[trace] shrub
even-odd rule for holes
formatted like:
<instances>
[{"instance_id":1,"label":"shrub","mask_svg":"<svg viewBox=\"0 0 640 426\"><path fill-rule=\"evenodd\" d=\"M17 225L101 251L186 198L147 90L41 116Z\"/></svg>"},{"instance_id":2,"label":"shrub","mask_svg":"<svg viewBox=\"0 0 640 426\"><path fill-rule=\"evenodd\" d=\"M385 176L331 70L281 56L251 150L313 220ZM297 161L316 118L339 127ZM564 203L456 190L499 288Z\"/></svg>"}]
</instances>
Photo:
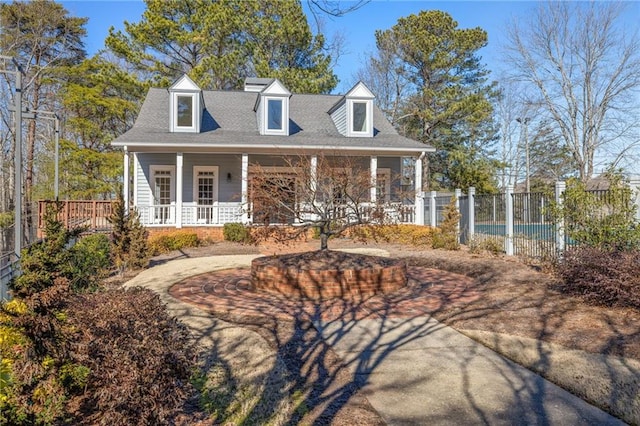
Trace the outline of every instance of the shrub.
<instances>
[{"instance_id":1,"label":"shrub","mask_svg":"<svg viewBox=\"0 0 640 426\"><path fill-rule=\"evenodd\" d=\"M149 258L149 249L147 243L147 233L145 228L141 225L138 212L134 209L127 212L124 206L124 201L121 189L118 193L118 199L114 202L112 214L108 219L112 225L111 242L111 253L113 262L116 267L121 273L127 268L139 269L147 266Z\"/></svg>"},{"instance_id":2,"label":"shrub","mask_svg":"<svg viewBox=\"0 0 640 426\"><path fill-rule=\"evenodd\" d=\"M460 214L457 210L456 205L456 198L452 197L450 202L446 207L444 211L444 219L433 235L432 244L433 249L442 248L448 250L459 250L460 246L458 238L459 234L458 226L460 218Z\"/></svg>"},{"instance_id":3,"label":"shrub","mask_svg":"<svg viewBox=\"0 0 640 426\"><path fill-rule=\"evenodd\" d=\"M107 273L111 265L110 256L110 242L108 236L104 234L92 234L80 238L75 245L71 249L73 261L73 271L72 288L77 291L89 288L94 288L97 284Z\"/></svg>"},{"instance_id":4,"label":"shrub","mask_svg":"<svg viewBox=\"0 0 640 426\"><path fill-rule=\"evenodd\" d=\"M154 235L149 238L149 245L151 253L155 255L162 253L166 253L175 250L179 250L188 247L197 247L200 242L196 233L187 231L174 231L170 233Z\"/></svg>"},{"instance_id":5,"label":"shrub","mask_svg":"<svg viewBox=\"0 0 640 426\"><path fill-rule=\"evenodd\" d=\"M397 225L365 225L354 228L350 230L350 235L354 238L361 241L381 241L398 244L408 244L416 246L430 246L432 242L433 228L427 226L407 224L401 224Z\"/></svg>"},{"instance_id":6,"label":"shrub","mask_svg":"<svg viewBox=\"0 0 640 426\"><path fill-rule=\"evenodd\" d=\"M249 228L244 225L240 223L225 223L223 229L223 234L224 240L233 242L248 243L252 241L251 234Z\"/></svg>"},{"instance_id":7,"label":"shrub","mask_svg":"<svg viewBox=\"0 0 640 426\"><path fill-rule=\"evenodd\" d=\"M45 230L45 237L43 241L38 242L23 250L21 254L21 268L22 274L11 282L10 287L16 297L29 296L52 286L57 278L63 278L73 281L77 272L75 265L75 260L70 246L81 230L69 231L56 219L61 206L57 204L48 204L44 214Z\"/></svg>"},{"instance_id":8,"label":"shrub","mask_svg":"<svg viewBox=\"0 0 640 426\"><path fill-rule=\"evenodd\" d=\"M640 250L608 250L601 247L584 246L572 248L566 251L563 258L557 266L557 271L563 282L563 289L570 293L579 295L591 302L611 306L619 305L640 308Z\"/></svg>"},{"instance_id":9,"label":"shrub","mask_svg":"<svg viewBox=\"0 0 640 426\"><path fill-rule=\"evenodd\" d=\"M640 225L636 219L636 207L633 202L631 190L622 179L620 174L613 172L607 172L606 176L609 182L609 189L605 194L600 196L587 190L585 184L577 179L572 179L567 182L567 187L563 195L563 207L554 206L550 211L557 221L564 220L566 235L577 244L616 250L640 249Z\"/></svg>"},{"instance_id":10,"label":"shrub","mask_svg":"<svg viewBox=\"0 0 640 426\"><path fill-rule=\"evenodd\" d=\"M55 285L22 301L5 303L0 312L0 408L0 424L28 425L35 424L103 424L107 418L110 423L144 425L175 424L174 417L184 409L184 404L195 392L189 382L195 363L195 348L186 328L169 316L159 297L150 291L141 289L104 291L92 293L70 294L64 291L65 283L58 280Z\"/></svg>"},{"instance_id":11,"label":"shrub","mask_svg":"<svg viewBox=\"0 0 640 426\"><path fill-rule=\"evenodd\" d=\"M469 251L472 253L479 253L483 251L486 251L494 255L504 253L504 237L495 236L489 235L478 234L474 234L468 243Z\"/></svg>"},{"instance_id":12,"label":"shrub","mask_svg":"<svg viewBox=\"0 0 640 426\"><path fill-rule=\"evenodd\" d=\"M91 373L85 383L85 391L76 396L75 403L84 409L81 413L72 413L75 417L71 423L95 424L107 419L114 424L132 424L143 425L172 424L172 419L181 409L194 390L188 382L195 367L195 347L187 329L175 319L169 316L159 297L151 291L142 289L114 290L79 295L73 298L68 308L69 322L79 333L72 347L73 356L71 361L89 369ZM74 366L68 375L73 376L72 383L76 386L84 381L86 370Z\"/></svg>"},{"instance_id":13,"label":"shrub","mask_svg":"<svg viewBox=\"0 0 640 426\"><path fill-rule=\"evenodd\" d=\"M2 390L0 394L0 423L21 425L42 424L54 424L64 417L64 406L70 394L58 377L58 362L65 360L69 352L69 342L73 341L73 330L66 327L65 305L71 295L68 279L57 277L53 284L18 301L5 303L2 307L2 322L5 330L15 332L7 334L15 341L8 354L5 347L0 347L4 365Z\"/></svg>"}]
</instances>

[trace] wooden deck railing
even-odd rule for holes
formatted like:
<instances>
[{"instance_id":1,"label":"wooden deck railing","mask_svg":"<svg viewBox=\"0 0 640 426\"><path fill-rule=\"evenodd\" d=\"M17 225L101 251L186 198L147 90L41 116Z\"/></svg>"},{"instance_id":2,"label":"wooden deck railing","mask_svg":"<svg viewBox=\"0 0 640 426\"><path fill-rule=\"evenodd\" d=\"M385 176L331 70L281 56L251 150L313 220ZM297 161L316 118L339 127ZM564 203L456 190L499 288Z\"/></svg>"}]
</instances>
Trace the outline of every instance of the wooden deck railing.
<instances>
[{"instance_id":1,"label":"wooden deck railing","mask_svg":"<svg viewBox=\"0 0 640 426\"><path fill-rule=\"evenodd\" d=\"M62 208L58 214L58 220L62 222L67 229L75 229L81 227L91 232L103 232L112 229L108 219L112 213L113 200L76 200L74 201L60 201ZM38 236L42 238L42 234L44 227L44 216L47 205L54 204L56 201L39 201L38 212Z\"/></svg>"}]
</instances>

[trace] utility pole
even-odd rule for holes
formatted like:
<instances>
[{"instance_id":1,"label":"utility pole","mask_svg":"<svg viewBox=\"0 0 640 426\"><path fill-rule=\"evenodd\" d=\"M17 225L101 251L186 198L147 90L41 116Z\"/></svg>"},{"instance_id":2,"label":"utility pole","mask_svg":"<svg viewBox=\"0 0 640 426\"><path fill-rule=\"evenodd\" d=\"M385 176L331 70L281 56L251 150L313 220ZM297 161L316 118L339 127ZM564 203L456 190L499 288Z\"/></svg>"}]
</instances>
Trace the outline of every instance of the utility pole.
<instances>
[{"instance_id":1,"label":"utility pole","mask_svg":"<svg viewBox=\"0 0 640 426\"><path fill-rule=\"evenodd\" d=\"M0 55L0 59L9 60L13 63L16 69L15 71L5 70L0 70L0 72L15 74L16 78L14 102L15 114L15 129L14 133L15 139L14 162L14 252L17 258L20 258L22 239L22 106L22 76L24 72L22 68L18 63L15 58L7 56Z\"/></svg>"}]
</instances>

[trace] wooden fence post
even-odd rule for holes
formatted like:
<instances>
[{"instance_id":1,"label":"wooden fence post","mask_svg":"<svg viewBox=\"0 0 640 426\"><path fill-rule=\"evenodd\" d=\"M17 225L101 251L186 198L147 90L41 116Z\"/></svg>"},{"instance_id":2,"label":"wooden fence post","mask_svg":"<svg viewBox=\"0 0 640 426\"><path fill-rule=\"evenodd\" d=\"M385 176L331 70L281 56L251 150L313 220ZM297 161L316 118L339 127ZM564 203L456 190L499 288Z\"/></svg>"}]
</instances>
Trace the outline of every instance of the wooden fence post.
<instances>
[{"instance_id":1,"label":"wooden fence post","mask_svg":"<svg viewBox=\"0 0 640 426\"><path fill-rule=\"evenodd\" d=\"M92 203L91 222L91 229L93 230L97 229L97 201L95 200L94 199Z\"/></svg>"}]
</instances>

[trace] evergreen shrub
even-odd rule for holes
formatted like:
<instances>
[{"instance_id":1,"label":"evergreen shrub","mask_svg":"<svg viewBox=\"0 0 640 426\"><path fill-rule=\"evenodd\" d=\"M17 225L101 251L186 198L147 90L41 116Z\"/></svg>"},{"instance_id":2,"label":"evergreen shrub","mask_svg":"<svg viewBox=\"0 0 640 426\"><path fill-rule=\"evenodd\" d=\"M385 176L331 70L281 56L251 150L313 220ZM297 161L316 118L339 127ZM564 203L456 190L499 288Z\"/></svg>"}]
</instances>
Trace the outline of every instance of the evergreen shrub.
<instances>
[{"instance_id":1,"label":"evergreen shrub","mask_svg":"<svg viewBox=\"0 0 640 426\"><path fill-rule=\"evenodd\" d=\"M223 236L225 241L237 242L244 243L250 243L252 240L250 229L241 223L225 223L223 229Z\"/></svg>"},{"instance_id":2,"label":"evergreen shrub","mask_svg":"<svg viewBox=\"0 0 640 426\"><path fill-rule=\"evenodd\" d=\"M111 254L112 260L115 266L121 273L127 269L140 269L146 267L149 261L150 252L147 241L148 234L146 230L140 222L138 213L134 208L126 212L122 191L118 191L118 199L114 202L111 216L108 219L112 226L111 241Z\"/></svg>"},{"instance_id":3,"label":"evergreen shrub","mask_svg":"<svg viewBox=\"0 0 640 426\"><path fill-rule=\"evenodd\" d=\"M157 255L162 253L166 253L175 250L179 250L188 247L196 247L201 243L196 233L187 231L174 231L172 232L163 234L153 235L149 238L149 244L150 250L153 255Z\"/></svg>"},{"instance_id":4,"label":"evergreen shrub","mask_svg":"<svg viewBox=\"0 0 640 426\"><path fill-rule=\"evenodd\" d=\"M408 224L398 224L396 225L365 225L354 228L350 230L350 235L354 238L361 241L380 241L397 244L406 244L416 246L431 246L434 229L428 226Z\"/></svg>"},{"instance_id":5,"label":"evergreen shrub","mask_svg":"<svg viewBox=\"0 0 640 426\"><path fill-rule=\"evenodd\" d=\"M433 235L432 243L432 247L436 249L440 248L448 250L460 250L459 237L459 231L458 226L460 218L460 214L456 207L456 199L454 195L444 211L444 218L440 226L436 230Z\"/></svg>"},{"instance_id":6,"label":"evergreen shrub","mask_svg":"<svg viewBox=\"0 0 640 426\"><path fill-rule=\"evenodd\" d=\"M108 272L111 266L110 247L110 242L108 236L104 234L90 234L92 235L82 236L71 249L73 261L73 270L72 287L76 290L80 290L88 288L95 288L101 279L108 275Z\"/></svg>"}]
</instances>

